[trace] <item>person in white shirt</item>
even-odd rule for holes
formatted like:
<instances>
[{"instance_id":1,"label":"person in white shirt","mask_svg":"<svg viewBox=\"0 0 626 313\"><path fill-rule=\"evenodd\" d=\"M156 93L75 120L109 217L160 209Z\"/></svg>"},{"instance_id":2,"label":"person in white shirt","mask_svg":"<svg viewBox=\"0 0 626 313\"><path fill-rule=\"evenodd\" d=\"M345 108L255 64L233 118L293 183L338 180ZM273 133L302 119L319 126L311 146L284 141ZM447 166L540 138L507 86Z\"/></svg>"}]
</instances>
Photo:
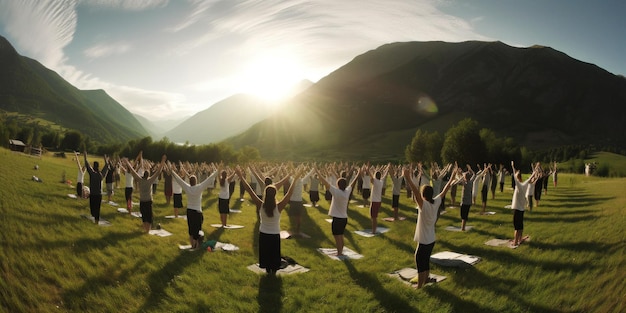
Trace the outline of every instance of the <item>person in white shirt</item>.
<instances>
[{"instance_id":1,"label":"person in white shirt","mask_svg":"<svg viewBox=\"0 0 626 313\"><path fill-rule=\"evenodd\" d=\"M437 220L439 205L450 187L458 182L456 179L450 179L439 194L433 197L433 188L429 185L424 185L418 188L411 178L411 171L406 167L404 171L404 176L411 190L419 212L415 232L414 239L418 244L415 253L415 260L418 273L418 282L415 288L421 288L427 283L432 281L429 279L430 261L430 256L433 250L435 243L435 224ZM417 175L421 175L421 169Z\"/></svg>"},{"instance_id":2,"label":"person in white shirt","mask_svg":"<svg viewBox=\"0 0 626 313\"><path fill-rule=\"evenodd\" d=\"M189 183L182 179L176 172L169 168L169 170L173 178L181 187L187 195L187 214L188 230L191 247L193 249L200 247L203 239L200 233L204 219L202 211L202 196L205 189L212 183L213 183L217 174L217 169L198 185L197 180L197 176L188 174L182 165L181 168L185 172L185 176L189 177Z\"/></svg>"},{"instance_id":3,"label":"person in white shirt","mask_svg":"<svg viewBox=\"0 0 626 313\"><path fill-rule=\"evenodd\" d=\"M260 208L259 213L259 240L258 244L259 250L259 268L265 268L267 274L274 275L280 269L281 259L280 226L280 216L288 202L294 190L293 183L283 198L277 202L276 199L277 187L271 184L265 186L264 190L263 199L259 198L256 194L255 190L246 182L240 168L236 167L235 172L244 183L244 187L250 195L253 202ZM294 176L296 180L300 178L302 170L299 169Z\"/></svg>"},{"instance_id":4,"label":"person in white shirt","mask_svg":"<svg viewBox=\"0 0 626 313\"><path fill-rule=\"evenodd\" d=\"M229 205L230 195L230 182L234 179L235 173L233 172L229 177L226 170L222 170L220 173L219 182L220 190L218 196L218 209L220 216L222 227L227 227L227 218L230 211Z\"/></svg>"},{"instance_id":5,"label":"person in white shirt","mask_svg":"<svg viewBox=\"0 0 626 313\"><path fill-rule=\"evenodd\" d=\"M522 182L521 179L521 172L515 169L513 160L511 163L514 183L515 183L515 187L513 193L511 206L514 211L513 223L514 225L514 238L512 244L513 246L517 246L523 242L526 238L523 237L523 231L524 227L523 222L524 212L527 205L527 197L525 196L527 189L531 188L536 179L536 172L533 172L529 178Z\"/></svg>"},{"instance_id":6,"label":"person in white shirt","mask_svg":"<svg viewBox=\"0 0 626 313\"><path fill-rule=\"evenodd\" d=\"M320 180L326 188L332 194L332 198L328 215L332 217L332 221L331 225L332 233L335 239L337 252L336 257L344 257L343 253L344 241L344 234L348 219L347 211L351 192L354 187L357 180L361 173L360 167L356 174L352 178L349 184L345 178L341 177L337 179L336 186L331 184L326 177ZM323 176L315 166L315 170L319 177L324 177Z\"/></svg>"}]
</instances>

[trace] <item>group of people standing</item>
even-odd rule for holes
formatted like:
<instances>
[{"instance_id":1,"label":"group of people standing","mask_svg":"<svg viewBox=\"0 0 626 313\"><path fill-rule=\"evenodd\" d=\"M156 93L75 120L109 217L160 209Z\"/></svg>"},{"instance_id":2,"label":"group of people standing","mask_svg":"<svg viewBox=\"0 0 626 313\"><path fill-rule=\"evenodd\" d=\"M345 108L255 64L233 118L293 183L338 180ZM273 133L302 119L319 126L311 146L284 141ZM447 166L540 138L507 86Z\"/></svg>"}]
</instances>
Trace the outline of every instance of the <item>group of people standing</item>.
<instances>
[{"instance_id":1,"label":"group of people standing","mask_svg":"<svg viewBox=\"0 0 626 313\"><path fill-rule=\"evenodd\" d=\"M407 195L415 201L418 211L418 216L414 238L417 243L415 258L418 274L418 289L429 282L429 260L435 244L435 225L441 213L445 209L446 195L450 190L452 206L454 205L457 186L462 186L460 206L461 229L465 231L469 210L480 194L482 202L481 214L485 212L489 189L494 199L498 182L502 193L507 171L501 164L497 172L491 164L478 165L478 171L474 172L469 164L465 172L456 164L448 164L441 168L435 163L431 164L428 174L421 163L414 165L380 165L339 163L317 164L252 164L245 167L238 166L231 168L213 164L194 164L179 162L178 166L168 162L165 154L158 164L144 160L141 152L133 162L123 157L117 164L126 175L125 195L128 211L132 210L132 188L136 185L139 191L140 207L144 231L148 232L152 225L152 199L154 182L162 175L172 182L166 186L166 197L168 204L172 195L175 215L182 209L182 190L187 196L187 218L191 248L199 248L203 239L200 233L203 224L202 197L204 192L219 183L218 209L222 226L226 227L230 200L238 179L240 186L240 199L247 190L255 206L259 225L259 266L274 275L281 265L280 234L280 217L283 210L288 209L293 234L300 234L303 206L302 195L307 185L311 203L316 206L319 200L319 184L325 188L324 198L330 202L328 214L332 217L331 230L335 241L337 257L343 257L344 235L348 220L348 207L356 185L362 200L369 203L372 234L377 232L377 220L386 186L387 177L391 177L393 221L402 219L398 213L401 188L406 188ZM514 189L512 201L514 232L512 244L519 245L523 240L523 213L533 199L539 204L536 191L530 199L526 192L537 185L546 186L547 177L552 175L556 187L556 166L545 171L539 163L533 165L532 175L524 181L512 161L511 165ZM83 169L78 161L79 177L85 170L89 173L90 201L90 210L97 224L102 198L102 181L113 167L113 163L105 155L105 165L101 171L97 161L90 166L84 151L85 165ZM279 200L278 192L282 187L284 196Z\"/></svg>"}]
</instances>

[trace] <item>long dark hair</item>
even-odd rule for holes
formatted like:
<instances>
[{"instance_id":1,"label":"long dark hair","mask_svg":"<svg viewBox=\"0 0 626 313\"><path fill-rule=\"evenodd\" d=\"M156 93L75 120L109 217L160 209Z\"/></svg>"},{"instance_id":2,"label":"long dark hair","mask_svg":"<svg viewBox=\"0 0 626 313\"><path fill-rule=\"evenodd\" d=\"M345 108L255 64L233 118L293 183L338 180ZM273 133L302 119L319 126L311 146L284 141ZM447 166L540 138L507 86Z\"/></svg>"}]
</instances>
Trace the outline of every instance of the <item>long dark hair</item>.
<instances>
[{"instance_id":1,"label":"long dark hair","mask_svg":"<svg viewBox=\"0 0 626 313\"><path fill-rule=\"evenodd\" d=\"M434 190L433 187L428 185L425 185L421 187L421 192L423 199L431 203L432 205L434 202L433 198L434 194Z\"/></svg>"},{"instance_id":2,"label":"long dark hair","mask_svg":"<svg viewBox=\"0 0 626 313\"><path fill-rule=\"evenodd\" d=\"M268 185L265 189L264 195L263 204L262 206L265 212L268 217L273 217L275 206L276 208L276 187L273 185Z\"/></svg>"}]
</instances>

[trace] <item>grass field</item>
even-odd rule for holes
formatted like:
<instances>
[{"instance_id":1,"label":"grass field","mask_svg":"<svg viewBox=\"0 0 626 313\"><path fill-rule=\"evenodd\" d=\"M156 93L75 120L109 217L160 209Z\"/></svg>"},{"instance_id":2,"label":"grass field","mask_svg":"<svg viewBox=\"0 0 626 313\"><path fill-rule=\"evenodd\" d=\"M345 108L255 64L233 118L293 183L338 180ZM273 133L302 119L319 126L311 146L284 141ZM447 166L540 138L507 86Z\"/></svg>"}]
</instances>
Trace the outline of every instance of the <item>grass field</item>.
<instances>
[{"instance_id":1,"label":"grass field","mask_svg":"<svg viewBox=\"0 0 626 313\"><path fill-rule=\"evenodd\" d=\"M448 277L443 282L417 290L386 274L413 265L415 214L411 200L401 195L401 212L408 219L394 223L379 221L379 225L390 228L390 232L371 238L359 237L353 231L370 227L368 210L351 204L345 245L365 256L358 260L334 261L315 250L321 247L332 248L334 243L327 217L328 203L322 200L319 208L306 208L302 230L312 238L282 240L282 252L310 270L306 273L271 278L251 272L246 267L257 261L256 243L258 230L252 202L231 201L231 207L244 212L230 215L229 223L244 225L243 229L218 229L208 226L219 221L215 191L204 199L204 231L208 238L236 245L241 249L233 252L180 251L177 245L187 243L186 221L163 218L173 211L166 205L161 185L154 201L155 222L174 234L168 238L141 234L139 219L117 212L115 207L103 203L101 216L113 224L108 227L96 226L79 216L89 213L87 201L68 198L75 189L60 182L63 172L72 181L76 177L75 163L70 159L47 157L37 159L0 149L0 218L2 222L0 260L0 312L625 312L626 276L625 239L626 179L605 179L566 174L560 175L558 188L550 186L539 207L525 214L525 232L532 240L516 249L486 246L484 242L493 238L510 238L513 232L511 211L503 207L510 203L512 193L507 182L504 193L497 192L495 200L489 200L487 211L495 211L496 215L480 216L477 206L472 207L469 224L475 227L466 233L445 231L446 226L460 224L458 208L450 208L437 224L437 241L433 252L450 251L482 257L481 262L470 268L443 267L431 263L431 272ZM391 215L388 189L379 219ZM282 229L289 228L289 217L283 212ZM123 203L123 189L119 189L113 199ZM42 179L43 183L32 182L33 175Z\"/></svg>"}]
</instances>

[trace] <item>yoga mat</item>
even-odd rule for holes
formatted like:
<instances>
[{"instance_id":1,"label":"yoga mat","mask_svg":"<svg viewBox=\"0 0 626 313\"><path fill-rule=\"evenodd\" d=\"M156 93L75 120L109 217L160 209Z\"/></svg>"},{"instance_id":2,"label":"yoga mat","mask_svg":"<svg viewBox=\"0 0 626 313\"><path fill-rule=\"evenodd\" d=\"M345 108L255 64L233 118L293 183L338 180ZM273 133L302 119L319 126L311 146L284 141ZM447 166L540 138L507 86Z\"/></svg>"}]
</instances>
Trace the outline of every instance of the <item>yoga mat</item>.
<instances>
[{"instance_id":1,"label":"yoga mat","mask_svg":"<svg viewBox=\"0 0 626 313\"><path fill-rule=\"evenodd\" d=\"M229 213L242 213L242 211L240 210L233 209L229 209Z\"/></svg>"},{"instance_id":2,"label":"yoga mat","mask_svg":"<svg viewBox=\"0 0 626 313\"><path fill-rule=\"evenodd\" d=\"M445 230L456 232L461 232L461 227L450 225L452 226L449 226L445 227ZM466 225L465 229L468 231L472 229L474 227L470 225Z\"/></svg>"},{"instance_id":3,"label":"yoga mat","mask_svg":"<svg viewBox=\"0 0 626 313\"><path fill-rule=\"evenodd\" d=\"M373 237L380 234L385 233L390 230L388 229L390 228L382 227L377 227L376 233L371 233L371 229L367 229L355 231L356 234L366 237Z\"/></svg>"},{"instance_id":4,"label":"yoga mat","mask_svg":"<svg viewBox=\"0 0 626 313\"><path fill-rule=\"evenodd\" d=\"M118 208L117 210L118 212L127 214L129 213L128 209L124 208Z\"/></svg>"},{"instance_id":5,"label":"yoga mat","mask_svg":"<svg viewBox=\"0 0 626 313\"><path fill-rule=\"evenodd\" d=\"M382 219L385 221L392 222L393 222L397 221L392 217L386 217ZM399 221L406 220L406 218L404 217L399 217L398 219Z\"/></svg>"},{"instance_id":6,"label":"yoga mat","mask_svg":"<svg viewBox=\"0 0 626 313\"><path fill-rule=\"evenodd\" d=\"M360 259L363 258L363 255L359 254L347 247L343 247L343 255L345 256L339 257L336 256L337 251L336 248L318 248L317 250L322 253L334 260L356 259Z\"/></svg>"},{"instance_id":7,"label":"yoga mat","mask_svg":"<svg viewBox=\"0 0 626 313\"><path fill-rule=\"evenodd\" d=\"M332 219L325 219L326 222L331 223L332 223Z\"/></svg>"},{"instance_id":8,"label":"yoga mat","mask_svg":"<svg viewBox=\"0 0 626 313\"><path fill-rule=\"evenodd\" d=\"M492 239L485 242L485 246L486 245L498 247L506 247L514 249L518 247L513 245L513 241L508 239ZM524 236L522 239L522 243L530 241L530 236Z\"/></svg>"},{"instance_id":9,"label":"yoga mat","mask_svg":"<svg viewBox=\"0 0 626 313\"><path fill-rule=\"evenodd\" d=\"M245 227L242 225L228 224L223 228L228 229L237 229ZM217 228L222 228L222 225L220 224L210 224L210 226Z\"/></svg>"},{"instance_id":10,"label":"yoga mat","mask_svg":"<svg viewBox=\"0 0 626 313\"><path fill-rule=\"evenodd\" d=\"M105 220L101 218L99 221L98 225L101 226L111 226L112 224L108 221ZM93 223L95 223L95 220L93 216L83 215L80 216L89 220Z\"/></svg>"},{"instance_id":11,"label":"yoga mat","mask_svg":"<svg viewBox=\"0 0 626 313\"><path fill-rule=\"evenodd\" d=\"M68 194L68 197L75 199L77 199L78 198L76 194Z\"/></svg>"},{"instance_id":12,"label":"yoga mat","mask_svg":"<svg viewBox=\"0 0 626 313\"><path fill-rule=\"evenodd\" d=\"M276 275L287 275L299 273L305 273L309 271L309 269L297 264L294 265L289 265L284 268L280 269L276 272ZM265 269L259 267L259 266L258 262L257 264L252 264L246 268L258 274L262 274L266 273Z\"/></svg>"},{"instance_id":13,"label":"yoga mat","mask_svg":"<svg viewBox=\"0 0 626 313\"><path fill-rule=\"evenodd\" d=\"M460 267L468 267L473 265L481 261L481 258L474 256L448 251L444 251L431 255L430 262L443 266Z\"/></svg>"},{"instance_id":14,"label":"yoga mat","mask_svg":"<svg viewBox=\"0 0 626 313\"><path fill-rule=\"evenodd\" d=\"M215 247L213 251L219 250L226 251L235 251L239 250L239 247L229 243L217 242L216 241ZM182 250L192 250L190 245L184 245L178 244L179 249Z\"/></svg>"},{"instance_id":15,"label":"yoga mat","mask_svg":"<svg viewBox=\"0 0 626 313\"><path fill-rule=\"evenodd\" d=\"M130 215L135 217L140 218L142 217L142 214L140 212L134 211L130 213Z\"/></svg>"},{"instance_id":16,"label":"yoga mat","mask_svg":"<svg viewBox=\"0 0 626 313\"><path fill-rule=\"evenodd\" d=\"M165 237L170 236L173 234L163 229L156 229L154 230L150 230L149 233L151 235L155 235L161 237Z\"/></svg>"},{"instance_id":17,"label":"yoga mat","mask_svg":"<svg viewBox=\"0 0 626 313\"><path fill-rule=\"evenodd\" d=\"M414 285L415 283L410 281L413 279L417 279L417 270L414 268L403 268L403 269L395 271L389 274L389 276L398 278L403 282L410 285ZM436 283L438 283L446 279L448 277L431 273L430 272L429 278L434 279ZM427 283L426 285L433 284L431 283Z\"/></svg>"},{"instance_id":18,"label":"yoga mat","mask_svg":"<svg viewBox=\"0 0 626 313\"><path fill-rule=\"evenodd\" d=\"M167 215L169 216L165 216L165 218L170 219L174 219L177 217L174 215ZM178 218L183 219L185 219L186 221L187 217L186 215L179 215Z\"/></svg>"},{"instance_id":19,"label":"yoga mat","mask_svg":"<svg viewBox=\"0 0 626 313\"><path fill-rule=\"evenodd\" d=\"M298 234L293 233L289 231L281 231L280 234L281 239L290 239L295 237L306 238L311 238L310 236L306 234L301 232Z\"/></svg>"}]
</instances>

